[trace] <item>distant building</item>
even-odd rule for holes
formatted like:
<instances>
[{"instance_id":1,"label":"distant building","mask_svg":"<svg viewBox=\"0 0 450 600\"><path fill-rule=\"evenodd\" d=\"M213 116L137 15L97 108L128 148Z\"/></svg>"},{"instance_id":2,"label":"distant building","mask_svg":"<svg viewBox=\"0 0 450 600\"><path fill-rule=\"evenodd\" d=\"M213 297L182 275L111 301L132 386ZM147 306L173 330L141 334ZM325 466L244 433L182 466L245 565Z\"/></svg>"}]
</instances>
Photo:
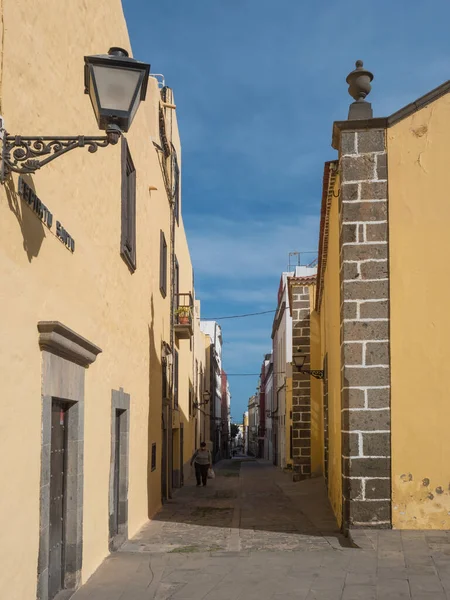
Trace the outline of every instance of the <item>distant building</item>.
<instances>
[{"instance_id":1,"label":"distant building","mask_svg":"<svg viewBox=\"0 0 450 600\"><path fill-rule=\"evenodd\" d=\"M230 445L231 441L230 436L230 407L231 397L228 379L226 373L222 369L221 376L221 459L229 458L230 454Z\"/></svg>"},{"instance_id":2,"label":"distant building","mask_svg":"<svg viewBox=\"0 0 450 600\"><path fill-rule=\"evenodd\" d=\"M248 439L249 437L249 414L247 410L243 415L243 434L244 454L248 455L249 445Z\"/></svg>"},{"instance_id":3,"label":"distant building","mask_svg":"<svg viewBox=\"0 0 450 600\"><path fill-rule=\"evenodd\" d=\"M214 462L220 460L221 454L222 426L222 331L220 325L214 321L201 321L200 326L202 332L209 336L210 341L209 352L209 374L208 372L209 384L208 389L210 393L210 438L212 442L212 452Z\"/></svg>"},{"instance_id":4,"label":"distant building","mask_svg":"<svg viewBox=\"0 0 450 600\"><path fill-rule=\"evenodd\" d=\"M294 271L282 273L279 285L277 307L273 323L272 333L273 347L273 400L272 421L272 442L274 463L282 468L292 468L293 464L292 437L292 392L293 388L292 381L292 349L293 323L289 304L288 281L289 277L314 276L317 270L315 267L297 266Z\"/></svg>"},{"instance_id":5,"label":"distant building","mask_svg":"<svg viewBox=\"0 0 450 600\"><path fill-rule=\"evenodd\" d=\"M256 394L249 398L248 405L248 453L250 456L257 457L259 449L258 439L259 419L259 394Z\"/></svg>"},{"instance_id":6,"label":"distant building","mask_svg":"<svg viewBox=\"0 0 450 600\"><path fill-rule=\"evenodd\" d=\"M273 451L273 431L272 433L273 422L272 413L274 408L273 399L273 354L271 353L268 360L265 361L265 420L264 443L264 458L269 461L273 462L274 458Z\"/></svg>"}]
</instances>

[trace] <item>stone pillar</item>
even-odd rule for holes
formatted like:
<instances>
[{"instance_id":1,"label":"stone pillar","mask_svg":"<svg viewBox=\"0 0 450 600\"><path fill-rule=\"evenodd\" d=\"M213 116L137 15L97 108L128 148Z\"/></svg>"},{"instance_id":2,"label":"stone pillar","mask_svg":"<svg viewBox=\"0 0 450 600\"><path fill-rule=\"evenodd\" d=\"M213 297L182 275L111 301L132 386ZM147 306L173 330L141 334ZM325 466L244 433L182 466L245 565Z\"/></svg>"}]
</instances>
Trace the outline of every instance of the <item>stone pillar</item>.
<instances>
[{"instance_id":1,"label":"stone pillar","mask_svg":"<svg viewBox=\"0 0 450 600\"><path fill-rule=\"evenodd\" d=\"M356 121L341 123L339 141L341 189L340 200L341 347L342 451L343 517L344 528L367 527L387 528L391 526L390 402L389 309L389 264L387 165L385 129L373 119L360 124Z\"/></svg>"},{"instance_id":2,"label":"stone pillar","mask_svg":"<svg viewBox=\"0 0 450 600\"><path fill-rule=\"evenodd\" d=\"M292 407L293 433L292 437L293 455L293 481L299 481L311 476L311 390L310 375L299 372L293 367L292 380ZM292 283L293 350L297 348L305 355L304 369L310 369L310 302L309 287Z\"/></svg>"}]
</instances>

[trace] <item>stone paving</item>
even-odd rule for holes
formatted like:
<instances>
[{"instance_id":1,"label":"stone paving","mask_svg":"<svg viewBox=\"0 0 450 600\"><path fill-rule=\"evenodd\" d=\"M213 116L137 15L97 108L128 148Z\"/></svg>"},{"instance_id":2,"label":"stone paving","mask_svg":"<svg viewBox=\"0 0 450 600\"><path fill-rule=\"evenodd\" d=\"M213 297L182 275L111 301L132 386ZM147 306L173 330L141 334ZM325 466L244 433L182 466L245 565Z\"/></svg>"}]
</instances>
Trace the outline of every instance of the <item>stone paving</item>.
<instances>
[{"instance_id":1,"label":"stone paving","mask_svg":"<svg viewBox=\"0 0 450 600\"><path fill-rule=\"evenodd\" d=\"M242 462L226 461L216 469L217 477L204 488L197 488L192 480L120 551L108 557L90 580L73 596L73 600L214 600L291 600L398 600L410 598L417 600L450 600L450 532L353 531L351 541L340 534L327 501L325 488L321 478L293 484L288 476L263 461Z\"/></svg>"}]
</instances>

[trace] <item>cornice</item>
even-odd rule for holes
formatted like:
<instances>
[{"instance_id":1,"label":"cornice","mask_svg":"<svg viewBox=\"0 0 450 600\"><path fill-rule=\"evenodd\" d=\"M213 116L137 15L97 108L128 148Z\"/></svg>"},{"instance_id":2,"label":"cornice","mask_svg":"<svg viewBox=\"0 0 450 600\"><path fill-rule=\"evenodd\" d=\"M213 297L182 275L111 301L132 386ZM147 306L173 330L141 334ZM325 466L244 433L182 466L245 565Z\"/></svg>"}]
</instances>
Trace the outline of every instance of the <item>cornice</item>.
<instances>
[{"instance_id":1,"label":"cornice","mask_svg":"<svg viewBox=\"0 0 450 600\"><path fill-rule=\"evenodd\" d=\"M100 348L89 341L58 321L40 321L37 326L39 333L39 345L41 350L45 350L68 360L86 368L95 361L98 354L102 352Z\"/></svg>"}]
</instances>

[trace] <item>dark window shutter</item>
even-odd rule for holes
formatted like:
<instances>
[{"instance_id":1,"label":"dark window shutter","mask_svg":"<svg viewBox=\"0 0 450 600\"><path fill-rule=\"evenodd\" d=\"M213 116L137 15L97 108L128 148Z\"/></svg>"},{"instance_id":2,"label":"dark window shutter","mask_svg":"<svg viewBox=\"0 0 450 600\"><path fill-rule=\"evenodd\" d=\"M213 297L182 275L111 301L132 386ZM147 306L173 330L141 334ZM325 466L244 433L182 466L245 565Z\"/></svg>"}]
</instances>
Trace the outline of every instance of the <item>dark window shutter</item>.
<instances>
[{"instance_id":1,"label":"dark window shutter","mask_svg":"<svg viewBox=\"0 0 450 600\"><path fill-rule=\"evenodd\" d=\"M177 160L175 156L174 174L175 182L174 188L175 188L174 194L175 198L174 199L175 205L174 207L177 224L179 224L180 202L180 173Z\"/></svg>"},{"instance_id":2,"label":"dark window shutter","mask_svg":"<svg viewBox=\"0 0 450 600\"><path fill-rule=\"evenodd\" d=\"M175 350L174 355L174 407L178 407L178 400L179 402L178 395L178 352L179 351Z\"/></svg>"},{"instance_id":3,"label":"dark window shutter","mask_svg":"<svg viewBox=\"0 0 450 600\"><path fill-rule=\"evenodd\" d=\"M126 139L122 135L121 158L121 173L122 177L121 192L121 254L129 269L133 272L136 268L136 171L131 157Z\"/></svg>"},{"instance_id":4,"label":"dark window shutter","mask_svg":"<svg viewBox=\"0 0 450 600\"><path fill-rule=\"evenodd\" d=\"M164 356L162 359L162 398L165 399L168 397L167 390L167 360Z\"/></svg>"},{"instance_id":5,"label":"dark window shutter","mask_svg":"<svg viewBox=\"0 0 450 600\"><path fill-rule=\"evenodd\" d=\"M152 445L151 465L151 469L152 471L156 470L156 445L154 442Z\"/></svg>"},{"instance_id":6,"label":"dark window shutter","mask_svg":"<svg viewBox=\"0 0 450 600\"><path fill-rule=\"evenodd\" d=\"M175 272L174 281L174 310L176 310L179 306L179 264L177 259L175 256L174 261L174 268Z\"/></svg>"},{"instance_id":7,"label":"dark window shutter","mask_svg":"<svg viewBox=\"0 0 450 600\"><path fill-rule=\"evenodd\" d=\"M161 231L160 234L160 289L163 296L165 297L167 293L167 245L163 231Z\"/></svg>"}]
</instances>

